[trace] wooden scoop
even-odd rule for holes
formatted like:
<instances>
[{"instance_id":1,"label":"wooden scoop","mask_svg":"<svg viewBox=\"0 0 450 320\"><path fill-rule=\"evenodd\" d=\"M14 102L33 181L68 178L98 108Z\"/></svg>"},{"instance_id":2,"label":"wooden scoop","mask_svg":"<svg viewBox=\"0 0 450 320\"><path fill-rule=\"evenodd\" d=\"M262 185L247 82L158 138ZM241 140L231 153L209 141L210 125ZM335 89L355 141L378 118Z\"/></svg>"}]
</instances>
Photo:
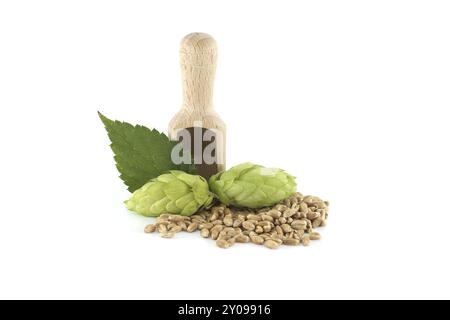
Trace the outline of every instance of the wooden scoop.
<instances>
[{"instance_id":1,"label":"wooden scoop","mask_svg":"<svg viewBox=\"0 0 450 320\"><path fill-rule=\"evenodd\" d=\"M210 35L203 33L192 33L183 38L180 49L180 59L183 93L183 101L181 109L174 117L169 124L169 137L173 140L181 141L187 144L187 132L190 136L190 145L184 144L194 157L194 162L198 168L199 174L207 178L216 173L225 169L225 142L226 128L224 123L215 111L213 105L213 88L216 68L217 54L217 43Z\"/></svg>"}]
</instances>

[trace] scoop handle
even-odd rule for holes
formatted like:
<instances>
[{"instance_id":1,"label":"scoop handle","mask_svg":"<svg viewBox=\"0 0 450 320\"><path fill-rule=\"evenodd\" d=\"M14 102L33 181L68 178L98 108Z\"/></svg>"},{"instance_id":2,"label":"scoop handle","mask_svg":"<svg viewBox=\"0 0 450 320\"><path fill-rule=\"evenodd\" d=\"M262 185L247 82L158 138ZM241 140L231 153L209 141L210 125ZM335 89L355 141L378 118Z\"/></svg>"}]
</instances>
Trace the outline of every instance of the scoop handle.
<instances>
[{"instance_id":1,"label":"scoop handle","mask_svg":"<svg viewBox=\"0 0 450 320\"><path fill-rule=\"evenodd\" d=\"M217 55L217 44L213 37L204 33L191 33L183 38L180 48L180 62L182 78L183 96L183 107L194 112L205 112L213 109L213 88L216 69Z\"/></svg>"}]
</instances>

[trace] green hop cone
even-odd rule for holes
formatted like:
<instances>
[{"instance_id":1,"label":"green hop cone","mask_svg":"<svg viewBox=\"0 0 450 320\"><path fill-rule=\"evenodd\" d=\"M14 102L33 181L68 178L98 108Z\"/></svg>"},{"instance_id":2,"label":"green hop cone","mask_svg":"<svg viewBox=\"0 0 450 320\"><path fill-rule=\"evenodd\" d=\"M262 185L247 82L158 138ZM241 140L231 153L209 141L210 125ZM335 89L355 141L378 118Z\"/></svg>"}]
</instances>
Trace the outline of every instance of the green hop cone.
<instances>
[{"instance_id":1,"label":"green hop cone","mask_svg":"<svg viewBox=\"0 0 450 320\"><path fill-rule=\"evenodd\" d=\"M245 207L255 209L273 205L287 198L296 192L296 185L295 178L280 169L267 168L250 163L243 163L228 170L219 173L211 177L209 181L210 188L217 196L222 203L239 207Z\"/></svg>"},{"instance_id":2,"label":"green hop cone","mask_svg":"<svg viewBox=\"0 0 450 320\"><path fill-rule=\"evenodd\" d=\"M168 173L163 174L149 182L139 189L134 192L129 200L125 202L128 209L144 216L154 217L166 213L177 214L189 216L198 211L201 207L205 207L211 204L213 196L209 190L207 181L201 176L188 174L182 171L173 170Z\"/></svg>"}]
</instances>

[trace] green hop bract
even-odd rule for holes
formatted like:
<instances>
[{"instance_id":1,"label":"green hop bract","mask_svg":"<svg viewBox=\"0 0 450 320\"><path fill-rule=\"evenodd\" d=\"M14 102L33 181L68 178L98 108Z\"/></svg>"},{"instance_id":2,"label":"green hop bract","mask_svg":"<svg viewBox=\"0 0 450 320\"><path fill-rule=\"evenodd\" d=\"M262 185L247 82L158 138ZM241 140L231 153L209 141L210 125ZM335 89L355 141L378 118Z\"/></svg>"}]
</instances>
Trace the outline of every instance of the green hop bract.
<instances>
[{"instance_id":1,"label":"green hop bract","mask_svg":"<svg viewBox=\"0 0 450 320\"><path fill-rule=\"evenodd\" d=\"M191 175L181 171L173 170L166 174L163 174L149 182L139 189L134 192L129 200L125 202L128 209L144 216L158 216L164 213L178 214L188 216L193 214L203 207L210 205L213 199L213 195L209 192L208 183L203 177L196 175Z\"/></svg>"},{"instance_id":2,"label":"green hop bract","mask_svg":"<svg viewBox=\"0 0 450 320\"><path fill-rule=\"evenodd\" d=\"M222 203L239 207L256 208L260 208L273 205L287 198L291 195L296 192L296 183L294 177L279 169L266 168L262 166L249 163L244 163L228 170L217 174L210 178L209 183L211 189L217 196Z\"/></svg>"}]
</instances>

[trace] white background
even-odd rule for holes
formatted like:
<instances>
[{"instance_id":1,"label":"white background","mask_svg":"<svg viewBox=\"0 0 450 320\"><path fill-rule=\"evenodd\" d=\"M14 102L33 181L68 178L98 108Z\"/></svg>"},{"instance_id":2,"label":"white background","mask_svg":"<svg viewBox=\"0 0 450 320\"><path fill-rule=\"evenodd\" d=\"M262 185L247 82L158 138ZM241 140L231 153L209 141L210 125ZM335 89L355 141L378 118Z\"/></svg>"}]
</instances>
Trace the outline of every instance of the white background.
<instances>
[{"instance_id":1,"label":"white background","mask_svg":"<svg viewBox=\"0 0 450 320\"><path fill-rule=\"evenodd\" d=\"M293 299L338 298L450 298L449 209L450 5L448 1L202 1L0 1L0 189L0 298L157 298L161 299L244 298ZM251 245L238 245L228 250L217 249L212 241L191 234L169 240L142 233L144 226L152 220L128 214L122 202L129 196L117 173L105 131L95 112L100 110L109 117L164 130L182 102L178 57L179 41L185 34L196 31L211 33L220 45L215 95L215 107L228 126L228 165L247 161L283 168L297 176L300 192L317 195L331 202L330 221L322 233L324 239L308 247L284 247L274 251Z\"/></svg>"}]
</instances>

